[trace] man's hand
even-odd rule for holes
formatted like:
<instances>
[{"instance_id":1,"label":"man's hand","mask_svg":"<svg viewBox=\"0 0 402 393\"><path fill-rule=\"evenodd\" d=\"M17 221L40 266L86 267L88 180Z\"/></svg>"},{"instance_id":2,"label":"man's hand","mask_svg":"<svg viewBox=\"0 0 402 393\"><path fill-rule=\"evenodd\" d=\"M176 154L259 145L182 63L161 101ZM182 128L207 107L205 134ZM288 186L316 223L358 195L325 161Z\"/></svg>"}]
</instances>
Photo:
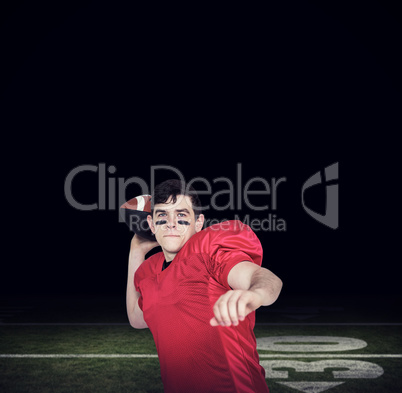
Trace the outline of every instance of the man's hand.
<instances>
[{"instance_id":1,"label":"man's hand","mask_svg":"<svg viewBox=\"0 0 402 393\"><path fill-rule=\"evenodd\" d=\"M218 299L213 308L214 316L210 321L211 326L237 326L239 322L244 320L247 315L258 308L263 304L263 296L257 292L259 291L243 290L239 290L230 290Z\"/></svg>"},{"instance_id":2,"label":"man's hand","mask_svg":"<svg viewBox=\"0 0 402 393\"><path fill-rule=\"evenodd\" d=\"M237 326L250 313L263 305L266 306L272 304L277 298L282 287L282 283L280 279L267 269L261 267L249 261L244 261L235 265L230 271L228 275L228 284L233 290L228 291L218 299L213 308L214 317L210 321L211 326Z\"/></svg>"},{"instance_id":3,"label":"man's hand","mask_svg":"<svg viewBox=\"0 0 402 393\"><path fill-rule=\"evenodd\" d=\"M141 254L145 257L146 254L155 247L159 246L159 244L155 241L149 240L142 237L136 234L132 238L130 246L130 251L136 253Z\"/></svg>"}]
</instances>

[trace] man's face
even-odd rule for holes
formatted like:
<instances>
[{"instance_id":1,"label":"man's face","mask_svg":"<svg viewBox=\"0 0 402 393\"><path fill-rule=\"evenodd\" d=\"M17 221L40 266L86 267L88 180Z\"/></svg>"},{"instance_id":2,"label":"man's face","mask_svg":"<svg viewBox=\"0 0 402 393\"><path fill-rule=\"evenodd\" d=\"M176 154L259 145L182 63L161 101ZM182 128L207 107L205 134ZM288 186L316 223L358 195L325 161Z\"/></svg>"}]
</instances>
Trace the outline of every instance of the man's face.
<instances>
[{"instance_id":1,"label":"man's face","mask_svg":"<svg viewBox=\"0 0 402 393\"><path fill-rule=\"evenodd\" d=\"M171 261L189 239L196 233L202 229L204 218L202 214L196 220L190 196L178 195L175 203L172 202L172 198L169 198L166 203L154 205L153 217L148 216L148 221L149 225L164 253L167 261Z\"/></svg>"}]
</instances>

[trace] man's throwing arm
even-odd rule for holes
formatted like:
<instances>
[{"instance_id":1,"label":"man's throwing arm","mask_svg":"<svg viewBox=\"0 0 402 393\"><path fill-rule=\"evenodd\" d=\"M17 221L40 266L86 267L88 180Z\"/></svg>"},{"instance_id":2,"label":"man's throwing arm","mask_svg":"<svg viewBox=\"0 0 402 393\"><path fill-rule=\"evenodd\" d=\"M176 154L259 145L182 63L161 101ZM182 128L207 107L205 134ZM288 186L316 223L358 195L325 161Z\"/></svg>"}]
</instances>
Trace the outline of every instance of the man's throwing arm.
<instances>
[{"instance_id":1,"label":"man's throwing arm","mask_svg":"<svg viewBox=\"0 0 402 393\"><path fill-rule=\"evenodd\" d=\"M136 271L145 260L145 256L150 250L158 245L158 243L150 241L136 235L135 234L131 242L129 257L128 270L126 297L126 305L128 318L131 326L138 329L142 329L148 327L143 317L143 313L138 304L138 301L141 295L136 290L134 283L134 276Z\"/></svg>"}]
</instances>

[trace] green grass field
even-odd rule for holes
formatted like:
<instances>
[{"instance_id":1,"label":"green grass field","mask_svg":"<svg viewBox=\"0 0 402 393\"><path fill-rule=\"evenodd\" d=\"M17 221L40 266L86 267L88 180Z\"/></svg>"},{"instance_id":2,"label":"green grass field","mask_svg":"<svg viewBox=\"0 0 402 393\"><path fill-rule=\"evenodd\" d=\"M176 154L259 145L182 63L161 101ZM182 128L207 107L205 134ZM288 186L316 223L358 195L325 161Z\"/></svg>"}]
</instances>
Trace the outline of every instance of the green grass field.
<instances>
[{"instance_id":1,"label":"green grass field","mask_svg":"<svg viewBox=\"0 0 402 393\"><path fill-rule=\"evenodd\" d=\"M121 299L99 299L86 300L72 299L32 300L22 306L21 299L3 299L0 311L5 315L0 323L0 392L61 392L163 392L155 346L149 330L135 330L128 325L124 312L124 304ZM258 315L255 330L261 362L267 373L267 383L273 393L298 392L377 392L402 392L402 326L398 310L399 301L387 299L387 307L366 307L356 299L322 299L320 304L312 306L313 299L287 299Z\"/></svg>"}]
</instances>

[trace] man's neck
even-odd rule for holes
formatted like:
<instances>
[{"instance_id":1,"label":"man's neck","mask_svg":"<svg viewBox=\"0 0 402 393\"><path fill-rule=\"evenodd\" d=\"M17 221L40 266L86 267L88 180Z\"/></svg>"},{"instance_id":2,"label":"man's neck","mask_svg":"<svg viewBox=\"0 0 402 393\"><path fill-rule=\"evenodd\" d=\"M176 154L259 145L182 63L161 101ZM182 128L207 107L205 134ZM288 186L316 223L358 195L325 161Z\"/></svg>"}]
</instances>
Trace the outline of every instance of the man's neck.
<instances>
[{"instance_id":1,"label":"man's neck","mask_svg":"<svg viewBox=\"0 0 402 393\"><path fill-rule=\"evenodd\" d=\"M164 255L167 262L171 262L173 260L177 253L171 253L164 250L163 251Z\"/></svg>"}]
</instances>

